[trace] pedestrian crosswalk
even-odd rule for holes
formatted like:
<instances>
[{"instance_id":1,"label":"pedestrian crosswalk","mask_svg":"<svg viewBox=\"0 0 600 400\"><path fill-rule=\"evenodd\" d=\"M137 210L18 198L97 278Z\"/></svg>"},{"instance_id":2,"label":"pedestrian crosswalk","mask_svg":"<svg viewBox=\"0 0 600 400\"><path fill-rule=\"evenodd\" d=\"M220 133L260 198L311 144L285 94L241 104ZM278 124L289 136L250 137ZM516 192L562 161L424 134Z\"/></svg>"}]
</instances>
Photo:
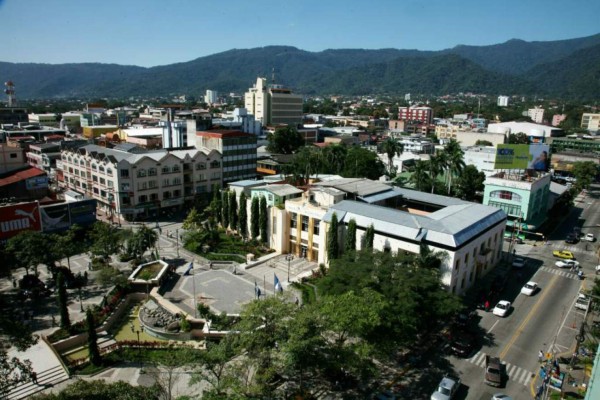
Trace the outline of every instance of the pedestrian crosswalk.
<instances>
[{"instance_id":1,"label":"pedestrian crosswalk","mask_svg":"<svg viewBox=\"0 0 600 400\"><path fill-rule=\"evenodd\" d=\"M553 246L553 249L566 250L570 251L574 253L580 253L595 254L594 248L595 248L593 245L589 244L584 247L579 246L575 245L563 245Z\"/></svg>"},{"instance_id":2,"label":"pedestrian crosswalk","mask_svg":"<svg viewBox=\"0 0 600 400\"><path fill-rule=\"evenodd\" d=\"M579 279L576 273L572 272L568 269L560 269L557 267L549 267L543 266L539 268L539 270L561 276L567 278L576 280Z\"/></svg>"},{"instance_id":3,"label":"pedestrian crosswalk","mask_svg":"<svg viewBox=\"0 0 600 400\"><path fill-rule=\"evenodd\" d=\"M526 386L530 383L531 380L534 375L532 372L525 369L509 363L504 363L506 374L509 380ZM485 368L485 358L486 354L483 352L477 352L476 354L467 360L469 362L481 368Z\"/></svg>"}]
</instances>

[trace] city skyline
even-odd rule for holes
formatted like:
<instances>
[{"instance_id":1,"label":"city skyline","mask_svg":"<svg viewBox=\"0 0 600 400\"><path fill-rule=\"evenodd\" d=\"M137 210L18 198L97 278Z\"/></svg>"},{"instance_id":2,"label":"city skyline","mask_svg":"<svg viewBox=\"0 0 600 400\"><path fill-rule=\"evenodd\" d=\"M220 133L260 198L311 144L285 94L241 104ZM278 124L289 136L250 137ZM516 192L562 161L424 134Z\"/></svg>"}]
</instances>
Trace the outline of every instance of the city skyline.
<instances>
[{"instance_id":1,"label":"city skyline","mask_svg":"<svg viewBox=\"0 0 600 400\"><path fill-rule=\"evenodd\" d=\"M313 52L340 48L441 50L459 45L483 46L502 43L512 39L531 41L562 40L599 34L597 16L600 12L600 2L587 0L580 1L577 8L566 2L534 0L525 2L511 0L489 4L469 0L458 2L435 0L426 3L419 1L381 1L376 4L341 1L318 2L313 0L301 1L292 4L266 0L251 2L231 1L224 5L214 1L200 2L182 0L169 3L133 0L124 3L115 0L93 3L64 0L50 2L39 0L0 0L0 14L4 20L0 30L4 50L0 61L56 64L90 62L135 65L146 67L184 62L236 48L243 49L275 45L286 45Z\"/></svg>"}]
</instances>

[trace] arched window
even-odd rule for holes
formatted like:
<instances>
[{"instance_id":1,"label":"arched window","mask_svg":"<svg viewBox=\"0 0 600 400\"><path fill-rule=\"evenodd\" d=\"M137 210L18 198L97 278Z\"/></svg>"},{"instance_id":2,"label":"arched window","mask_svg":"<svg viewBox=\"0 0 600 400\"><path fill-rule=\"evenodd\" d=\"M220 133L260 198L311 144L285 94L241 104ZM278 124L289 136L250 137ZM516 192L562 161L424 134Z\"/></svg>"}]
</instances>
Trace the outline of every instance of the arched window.
<instances>
[{"instance_id":1,"label":"arched window","mask_svg":"<svg viewBox=\"0 0 600 400\"><path fill-rule=\"evenodd\" d=\"M490 193L490 198L500 199L513 201L517 202L521 202L522 199L520 195L516 193L510 191L504 190L498 190Z\"/></svg>"}]
</instances>

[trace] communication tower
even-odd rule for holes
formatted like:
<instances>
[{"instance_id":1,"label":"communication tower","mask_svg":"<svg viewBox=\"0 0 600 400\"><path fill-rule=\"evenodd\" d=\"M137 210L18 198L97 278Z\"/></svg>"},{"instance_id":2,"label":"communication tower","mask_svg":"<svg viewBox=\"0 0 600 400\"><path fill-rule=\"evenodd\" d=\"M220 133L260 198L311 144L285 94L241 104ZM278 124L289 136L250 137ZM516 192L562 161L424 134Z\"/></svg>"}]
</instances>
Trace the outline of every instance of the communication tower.
<instances>
[{"instance_id":1,"label":"communication tower","mask_svg":"<svg viewBox=\"0 0 600 400\"><path fill-rule=\"evenodd\" d=\"M16 99L15 94L14 83L13 82L9 80L4 84L6 88L4 92L7 94L8 98L8 107L16 107Z\"/></svg>"}]
</instances>

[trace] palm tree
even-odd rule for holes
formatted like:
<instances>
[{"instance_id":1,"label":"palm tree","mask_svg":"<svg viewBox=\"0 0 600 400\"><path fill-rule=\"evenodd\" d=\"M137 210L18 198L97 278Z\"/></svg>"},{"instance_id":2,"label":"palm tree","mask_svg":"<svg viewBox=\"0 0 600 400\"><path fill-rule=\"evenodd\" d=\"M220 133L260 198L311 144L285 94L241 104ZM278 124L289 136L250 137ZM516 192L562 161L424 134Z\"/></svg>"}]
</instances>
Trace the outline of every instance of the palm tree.
<instances>
[{"instance_id":1,"label":"palm tree","mask_svg":"<svg viewBox=\"0 0 600 400\"><path fill-rule=\"evenodd\" d=\"M453 176L459 175L462 171L465 166L464 157L464 153L460 147L459 143L453 139L448 142L444 148L448 161L448 196L451 192Z\"/></svg>"},{"instance_id":2,"label":"palm tree","mask_svg":"<svg viewBox=\"0 0 600 400\"><path fill-rule=\"evenodd\" d=\"M388 137L382 144L381 148L383 152L387 154L388 160L388 173L390 176L394 175L393 166L393 157L396 155L401 155L403 151L403 144L394 138Z\"/></svg>"},{"instance_id":3,"label":"palm tree","mask_svg":"<svg viewBox=\"0 0 600 400\"><path fill-rule=\"evenodd\" d=\"M443 264L448 258L448 253L444 251L436 251L432 250L425 244L421 243L420 248L419 255L414 259L415 267L428 269L439 270Z\"/></svg>"},{"instance_id":4,"label":"palm tree","mask_svg":"<svg viewBox=\"0 0 600 400\"><path fill-rule=\"evenodd\" d=\"M431 192L433 195L438 175L444 170L444 165L445 161L443 156L439 153L431 156L429 162L429 170L431 185Z\"/></svg>"},{"instance_id":5,"label":"palm tree","mask_svg":"<svg viewBox=\"0 0 600 400\"><path fill-rule=\"evenodd\" d=\"M409 177L409 182L413 184L416 189L422 191L426 191L429 187L429 181L430 177L428 173L428 167L427 163L420 160L418 160L415 164L414 170L410 178Z\"/></svg>"}]
</instances>

